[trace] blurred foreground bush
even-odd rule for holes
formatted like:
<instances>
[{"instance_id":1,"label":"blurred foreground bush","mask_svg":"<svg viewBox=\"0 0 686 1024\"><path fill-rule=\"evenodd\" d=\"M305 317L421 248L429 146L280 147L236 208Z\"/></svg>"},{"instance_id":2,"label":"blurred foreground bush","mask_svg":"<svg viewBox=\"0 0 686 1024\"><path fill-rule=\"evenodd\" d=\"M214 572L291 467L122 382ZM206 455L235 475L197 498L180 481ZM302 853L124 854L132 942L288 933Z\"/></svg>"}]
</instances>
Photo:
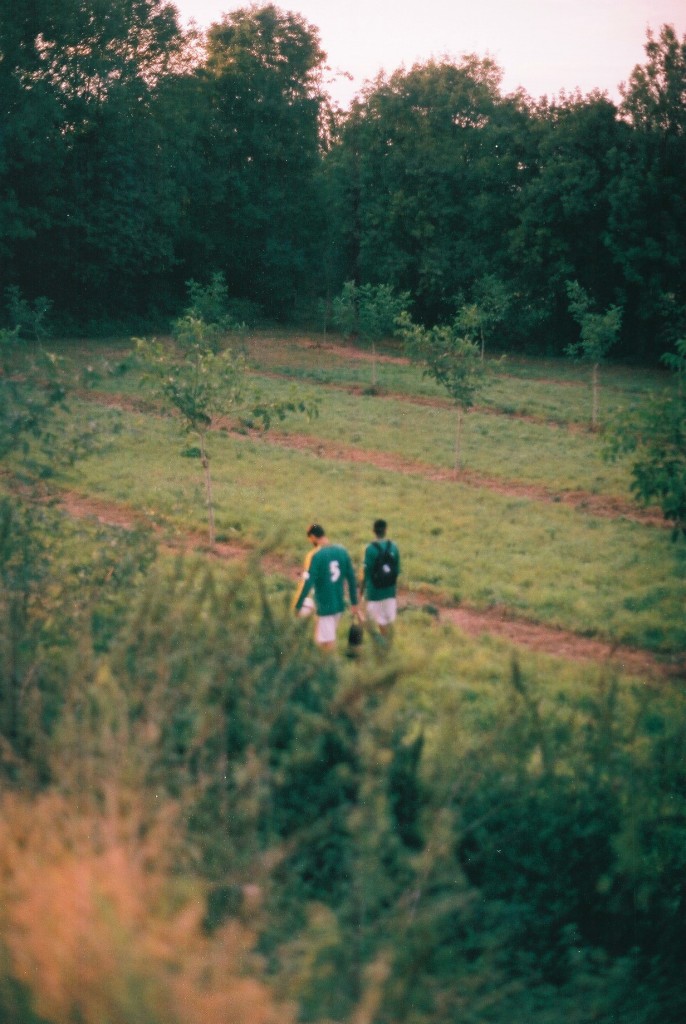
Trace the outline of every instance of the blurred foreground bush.
<instances>
[{"instance_id":1,"label":"blurred foreground bush","mask_svg":"<svg viewBox=\"0 0 686 1024\"><path fill-rule=\"evenodd\" d=\"M0 701L0 1018L16 1024L201 1024L295 1020L370 1024L679 1024L686 1016L681 964L686 950L686 714L678 683L662 692L602 677L583 693L559 695L528 683L515 663L503 684L477 692L455 673L454 685L438 684L427 667L404 669L369 642L355 662L323 656L312 644L309 624L293 619L281 585L263 577L258 559L228 569L202 561L155 559L148 540L96 528L75 538L48 513L3 506L0 639L5 654Z\"/></svg>"}]
</instances>

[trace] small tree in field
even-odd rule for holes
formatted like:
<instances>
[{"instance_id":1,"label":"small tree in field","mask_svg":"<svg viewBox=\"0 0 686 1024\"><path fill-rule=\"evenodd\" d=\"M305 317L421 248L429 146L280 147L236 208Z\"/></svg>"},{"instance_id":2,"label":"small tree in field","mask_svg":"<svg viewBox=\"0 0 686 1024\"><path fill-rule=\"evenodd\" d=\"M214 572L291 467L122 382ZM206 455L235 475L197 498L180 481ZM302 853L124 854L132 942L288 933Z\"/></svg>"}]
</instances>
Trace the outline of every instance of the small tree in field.
<instances>
[{"instance_id":1,"label":"small tree in field","mask_svg":"<svg viewBox=\"0 0 686 1024\"><path fill-rule=\"evenodd\" d=\"M430 329L414 324L408 315L404 314L398 319L398 326L410 357L424 366L424 374L431 377L446 388L457 409L454 468L456 472L461 468L461 443L462 423L464 411L472 406L484 376L484 367L477 344L461 335L457 324L435 326Z\"/></svg>"},{"instance_id":2,"label":"small tree in field","mask_svg":"<svg viewBox=\"0 0 686 1024\"><path fill-rule=\"evenodd\" d=\"M397 295L389 285L356 284L352 281L347 281L344 286L340 295L333 300L333 319L336 326L347 335L357 335L372 346L372 388L377 386L376 351L376 344L383 339L391 337L396 333L396 321L407 308L410 298L409 291Z\"/></svg>"},{"instance_id":3,"label":"small tree in field","mask_svg":"<svg viewBox=\"0 0 686 1024\"><path fill-rule=\"evenodd\" d=\"M482 362L485 357L486 339L491 336L496 326L505 320L511 303L511 296L505 284L494 275L486 275L477 282L474 291L472 303L461 304L455 317L455 323L465 336L479 342Z\"/></svg>"},{"instance_id":4,"label":"small tree in field","mask_svg":"<svg viewBox=\"0 0 686 1024\"><path fill-rule=\"evenodd\" d=\"M146 371L144 379L153 381L156 389L167 405L181 416L184 431L197 439L200 459L204 474L210 545L215 544L215 518L208 441L210 432L219 418L226 417L258 425L267 430L274 419L284 419L290 412L300 412L310 416L316 414L316 406L311 402L296 398L279 401L265 401L257 390L251 387L246 376L245 357L228 347L217 350L217 337L212 325L188 315L177 321L175 332L177 346L173 351L156 340L135 339L139 356Z\"/></svg>"},{"instance_id":5,"label":"small tree in field","mask_svg":"<svg viewBox=\"0 0 686 1024\"><path fill-rule=\"evenodd\" d=\"M50 334L50 330L48 322L52 306L51 300L43 296L39 296L31 302L22 295L21 289L14 284L6 289L7 309L12 327L18 332L19 336L39 342L46 340Z\"/></svg>"},{"instance_id":6,"label":"small tree in field","mask_svg":"<svg viewBox=\"0 0 686 1024\"><path fill-rule=\"evenodd\" d=\"M632 491L643 504L657 503L666 519L674 523L673 539L686 534L686 397L683 391L683 380L686 375L686 337L676 341L676 352L663 356L663 360L677 375L676 393L666 398L662 396L638 411L633 410L619 417L610 433L605 454L611 461L623 454L630 453L635 457L632 466Z\"/></svg>"},{"instance_id":7,"label":"small tree in field","mask_svg":"<svg viewBox=\"0 0 686 1024\"><path fill-rule=\"evenodd\" d=\"M600 367L610 349L617 341L622 319L622 308L615 305L611 306L603 313L592 312L590 297L577 281L566 281L570 312L580 327L580 340L567 347L567 354L574 358L581 359L592 364L592 407L591 428L596 431L598 424L600 381Z\"/></svg>"}]
</instances>

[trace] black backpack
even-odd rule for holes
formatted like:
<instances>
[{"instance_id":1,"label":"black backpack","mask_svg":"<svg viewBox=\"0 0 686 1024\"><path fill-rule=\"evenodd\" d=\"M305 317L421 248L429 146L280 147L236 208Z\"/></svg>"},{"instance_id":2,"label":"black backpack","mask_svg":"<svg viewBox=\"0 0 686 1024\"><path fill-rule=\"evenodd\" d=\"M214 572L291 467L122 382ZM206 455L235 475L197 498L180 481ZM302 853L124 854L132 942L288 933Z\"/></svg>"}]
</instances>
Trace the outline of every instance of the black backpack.
<instances>
[{"instance_id":1,"label":"black backpack","mask_svg":"<svg viewBox=\"0 0 686 1024\"><path fill-rule=\"evenodd\" d=\"M370 576L373 586L377 589L382 589L395 585L398 575L398 569L397 558L395 554L392 550L389 541L384 548L377 542L374 543L378 550L375 559L370 568Z\"/></svg>"}]
</instances>

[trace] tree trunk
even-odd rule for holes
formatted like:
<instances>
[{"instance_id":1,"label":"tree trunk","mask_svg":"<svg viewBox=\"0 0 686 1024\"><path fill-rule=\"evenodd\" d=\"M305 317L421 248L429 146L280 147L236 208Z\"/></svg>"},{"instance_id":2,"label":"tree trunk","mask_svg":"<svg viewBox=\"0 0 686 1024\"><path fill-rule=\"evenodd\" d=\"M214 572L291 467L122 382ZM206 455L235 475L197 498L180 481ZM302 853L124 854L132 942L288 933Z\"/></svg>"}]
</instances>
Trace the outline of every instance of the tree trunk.
<instances>
[{"instance_id":1,"label":"tree trunk","mask_svg":"<svg viewBox=\"0 0 686 1024\"><path fill-rule=\"evenodd\" d=\"M463 411L461 405L457 405L457 417L455 443L455 457L454 468L456 474L461 470L461 441L462 419Z\"/></svg>"},{"instance_id":2,"label":"tree trunk","mask_svg":"<svg viewBox=\"0 0 686 1024\"><path fill-rule=\"evenodd\" d=\"M205 477L206 496L208 512L209 534L209 539L210 547L214 547L215 543L215 527L212 488L209 459L205 447L204 438L201 434L200 439L201 461Z\"/></svg>"},{"instance_id":3,"label":"tree trunk","mask_svg":"<svg viewBox=\"0 0 686 1024\"><path fill-rule=\"evenodd\" d=\"M592 430L595 431L598 425L599 405L599 364L595 363L593 366L592 377Z\"/></svg>"}]
</instances>

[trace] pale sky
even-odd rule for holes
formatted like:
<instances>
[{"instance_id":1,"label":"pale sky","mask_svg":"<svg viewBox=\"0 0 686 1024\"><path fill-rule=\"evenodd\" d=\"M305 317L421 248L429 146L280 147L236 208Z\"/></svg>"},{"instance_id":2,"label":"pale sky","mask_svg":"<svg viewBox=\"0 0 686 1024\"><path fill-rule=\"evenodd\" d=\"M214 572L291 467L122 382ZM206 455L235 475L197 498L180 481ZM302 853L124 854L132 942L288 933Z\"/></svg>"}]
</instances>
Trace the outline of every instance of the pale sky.
<instances>
[{"instance_id":1,"label":"pale sky","mask_svg":"<svg viewBox=\"0 0 686 1024\"><path fill-rule=\"evenodd\" d=\"M578 86L585 95L596 87L618 101L620 82L625 82L636 64L645 62L646 31L649 26L657 35L663 23L673 24L680 39L686 34L686 0L294 0L290 3L273 0L279 9L300 14L317 29L335 79L326 88L344 108L365 82L382 70L389 72L445 56L458 61L466 52L493 58L503 71L502 92L509 93L521 86L534 98L573 91ZM250 0L173 0L184 24L191 18L203 29L233 10L250 6ZM343 77L343 71L353 76L352 83Z\"/></svg>"}]
</instances>

